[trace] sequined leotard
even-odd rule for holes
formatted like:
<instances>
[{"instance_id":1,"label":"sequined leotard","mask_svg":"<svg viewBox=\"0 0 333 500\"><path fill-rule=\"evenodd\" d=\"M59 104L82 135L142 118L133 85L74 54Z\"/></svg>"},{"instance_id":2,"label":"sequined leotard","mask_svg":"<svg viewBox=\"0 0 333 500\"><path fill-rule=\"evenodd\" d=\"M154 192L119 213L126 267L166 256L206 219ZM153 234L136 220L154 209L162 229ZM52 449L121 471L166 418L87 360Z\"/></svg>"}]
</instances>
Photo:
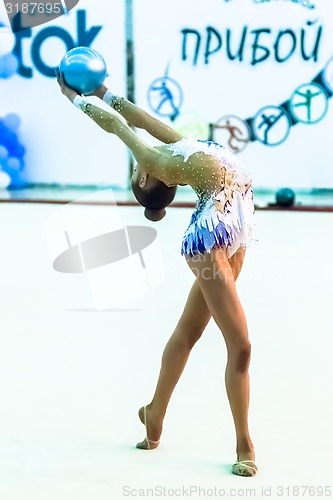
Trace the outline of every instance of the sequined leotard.
<instances>
[{"instance_id":1,"label":"sequined leotard","mask_svg":"<svg viewBox=\"0 0 333 500\"><path fill-rule=\"evenodd\" d=\"M167 147L173 152L172 156L183 155L185 163L192 154L200 152L213 156L218 159L224 172L224 181L214 193L194 188L198 196L198 200L189 225L183 236L181 251L182 255L191 256L208 253L215 247L227 247L227 255L229 259L240 246L247 246L253 238L254 226L254 209L252 183L250 176L243 165L234 154L223 146L214 142L189 139L183 139Z\"/></svg>"}]
</instances>

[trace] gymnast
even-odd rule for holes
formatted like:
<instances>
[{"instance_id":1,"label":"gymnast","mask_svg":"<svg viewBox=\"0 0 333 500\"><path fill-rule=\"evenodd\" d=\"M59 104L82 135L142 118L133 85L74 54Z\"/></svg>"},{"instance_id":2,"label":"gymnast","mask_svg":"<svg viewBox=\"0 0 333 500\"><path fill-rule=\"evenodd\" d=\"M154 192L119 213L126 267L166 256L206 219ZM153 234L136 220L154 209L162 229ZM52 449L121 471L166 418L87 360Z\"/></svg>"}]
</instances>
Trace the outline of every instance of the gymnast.
<instances>
[{"instance_id":1,"label":"gymnast","mask_svg":"<svg viewBox=\"0 0 333 500\"><path fill-rule=\"evenodd\" d=\"M187 362L191 350L203 333L212 316L226 341L227 361L225 375L226 390L234 422L236 437L236 460L232 467L232 473L242 476L254 476L258 470L255 460L254 446L250 436L248 418L250 386L249 369L251 349L246 318L236 290L235 283L241 271L247 246L253 238L254 220L254 210L252 184L250 176L240 161L228 150L215 142L189 139L158 120L123 97L115 96L104 84L92 94L111 106L114 111L108 112L89 102L65 84L63 75L57 72L57 80L64 95L103 129L119 137L130 150L137 162L132 178L133 191L139 202L146 207L145 216L154 222L165 216L165 208L172 200L177 185L190 185L197 194L198 201L182 240L181 251L195 278L182 314L174 331L164 349L159 377L153 397L150 403L140 408L138 414L146 430L146 438L135 446L140 449L151 450L159 445L163 422L170 398ZM140 138L129 125L145 130L163 144L153 147ZM149 193L155 193L155 202L151 205L149 201ZM155 204L161 192L162 203Z\"/></svg>"}]
</instances>

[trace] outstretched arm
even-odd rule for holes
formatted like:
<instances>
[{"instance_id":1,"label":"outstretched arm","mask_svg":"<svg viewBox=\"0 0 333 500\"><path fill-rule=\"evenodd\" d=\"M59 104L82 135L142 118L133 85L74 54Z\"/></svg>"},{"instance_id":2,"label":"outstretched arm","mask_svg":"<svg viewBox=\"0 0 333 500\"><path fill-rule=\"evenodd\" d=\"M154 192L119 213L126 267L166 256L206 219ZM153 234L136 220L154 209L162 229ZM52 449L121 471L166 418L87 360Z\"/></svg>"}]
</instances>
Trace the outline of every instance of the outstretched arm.
<instances>
[{"instance_id":1,"label":"outstretched arm","mask_svg":"<svg viewBox=\"0 0 333 500\"><path fill-rule=\"evenodd\" d=\"M154 164L161 154L156 149L147 144L125 123L114 114L109 113L102 109L89 103L85 103L83 99L83 104L79 105L82 110L102 128L107 132L117 135L122 141L132 152L137 162L144 166L148 172L152 172Z\"/></svg>"},{"instance_id":2,"label":"outstretched arm","mask_svg":"<svg viewBox=\"0 0 333 500\"><path fill-rule=\"evenodd\" d=\"M202 165L199 160L195 158L191 161L191 165L185 164L182 157L178 155L170 158L169 155L165 155L157 148L152 147L144 142L129 126L114 113L110 113L86 101L74 90L68 87L65 83L62 75L57 72L57 79L63 94L72 102L100 126L104 131L117 135L122 141L132 152L138 163L149 173L168 185L181 184L187 184L194 185L198 176L198 168L202 169ZM206 163L210 161L210 157L204 160Z\"/></svg>"},{"instance_id":3,"label":"outstretched arm","mask_svg":"<svg viewBox=\"0 0 333 500\"><path fill-rule=\"evenodd\" d=\"M132 152L138 163L145 167L147 171L152 173L154 169L154 165L161 155L157 150L144 142L141 138L137 136L131 128L113 113L110 113L92 104L87 102L74 90L68 87L64 81L63 75L57 72L57 79L62 92L65 96L100 126L104 131L117 135Z\"/></svg>"},{"instance_id":4,"label":"outstretched arm","mask_svg":"<svg viewBox=\"0 0 333 500\"><path fill-rule=\"evenodd\" d=\"M152 136L164 143L174 143L184 138L184 136L164 123L152 116L148 113L126 99L112 94L105 85L103 85L92 94L103 100L121 114L130 125L139 128L146 130Z\"/></svg>"}]
</instances>

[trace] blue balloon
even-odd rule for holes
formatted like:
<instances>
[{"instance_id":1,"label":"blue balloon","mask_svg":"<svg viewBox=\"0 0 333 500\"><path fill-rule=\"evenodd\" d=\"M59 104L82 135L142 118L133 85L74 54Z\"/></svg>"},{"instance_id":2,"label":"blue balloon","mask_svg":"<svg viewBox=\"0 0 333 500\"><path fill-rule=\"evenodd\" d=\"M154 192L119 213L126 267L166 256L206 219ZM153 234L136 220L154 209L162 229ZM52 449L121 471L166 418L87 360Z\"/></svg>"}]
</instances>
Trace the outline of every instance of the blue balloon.
<instances>
[{"instance_id":1,"label":"blue balloon","mask_svg":"<svg viewBox=\"0 0 333 500\"><path fill-rule=\"evenodd\" d=\"M0 118L0 168L10 176L11 181L7 189L17 189L22 188L27 184L21 177L21 172L24 167L24 162L23 157L25 153L25 149L19 142L17 135L13 129L17 129L20 122L19 116L13 113L5 115L5 118Z\"/></svg>"},{"instance_id":2,"label":"blue balloon","mask_svg":"<svg viewBox=\"0 0 333 500\"><path fill-rule=\"evenodd\" d=\"M1 170L7 173L11 178L11 182L9 186L7 187L12 188L17 188L22 187L26 184L24 180L22 180L21 175L24 165L17 159L12 157L11 159L5 160L1 163Z\"/></svg>"},{"instance_id":3,"label":"blue balloon","mask_svg":"<svg viewBox=\"0 0 333 500\"><path fill-rule=\"evenodd\" d=\"M18 158L14 157L9 157L6 162L6 164L7 168L11 170L18 171L22 170L23 166L23 164Z\"/></svg>"},{"instance_id":4,"label":"blue balloon","mask_svg":"<svg viewBox=\"0 0 333 500\"><path fill-rule=\"evenodd\" d=\"M9 152L8 151L4 146L0 145L0 161L3 160L5 160L8 156Z\"/></svg>"},{"instance_id":5,"label":"blue balloon","mask_svg":"<svg viewBox=\"0 0 333 500\"><path fill-rule=\"evenodd\" d=\"M60 72L64 74L65 83L71 88L75 90L80 94L89 95L102 85L105 79L107 70L105 61L99 53L89 47L77 47L66 53L59 66Z\"/></svg>"},{"instance_id":6,"label":"blue balloon","mask_svg":"<svg viewBox=\"0 0 333 500\"><path fill-rule=\"evenodd\" d=\"M2 119L0 117L0 138L1 136L1 135L7 128L4 124Z\"/></svg>"},{"instance_id":7,"label":"blue balloon","mask_svg":"<svg viewBox=\"0 0 333 500\"><path fill-rule=\"evenodd\" d=\"M3 118L3 122L7 128L15 132L18 130L20 124L20 120L21 121L19 116L13 113L9 113Z\"/></svg>"},{"instance_id":8,"label":"blue balloon","mask_svg":"<svg viewBox=\"0 0 333 500\"><path fill-rule=\"evenodd\" d=\"M11 54L7 54L0 58L0 78L8 78L12 76L12 75L16 73L18 66L18 60L16 56L10 53Z\"/></svg>"},{"instance_id":9,"label":"blue balloon","mask_svg":"<svg viewBox=\"0 0 333 500\"><path fill-rule=\"evenodd\" d=\"M7 143L7 137L8 129L6 128L1 129L0 127L0 147L1 145L6 147Z\"/></svg>"},{"instance_id":10,"label":"blue balloon","mask_svg":"<svg viewBox=\"0 0 333 500\"><path fill-rule=\"evenodd\" d=\"M0 139L0 145L2 145L6 147L10 153L15 149L16 145L17 147L18 142L16 134L8 129L6 129L4 133L1 134Z\"/></svg>"},{"instance_id":11,"label":"blue balloon","mask_svg":"<svg viewBox=\"0 0 333 500\"><path fill-rule=\"evenodd\" d=\"M20 159L24 156L25 152L25 148L20 144L19 143L13 148L12 155Z\"/></svg>"},{"instance_id":12,"label":"blue balloon","mask_svg":"<svg viewBox=\"0 0 333 500\"><path fill-rule=\"evenodd\" d=\"M26 182L23 180L22 180L20 176L20 172L17 172L13 170L7 173L9 174L11 178L11 182L9 186L8 185L8 189L20 189L26 186Z\"/></svg>"}]
</instances>

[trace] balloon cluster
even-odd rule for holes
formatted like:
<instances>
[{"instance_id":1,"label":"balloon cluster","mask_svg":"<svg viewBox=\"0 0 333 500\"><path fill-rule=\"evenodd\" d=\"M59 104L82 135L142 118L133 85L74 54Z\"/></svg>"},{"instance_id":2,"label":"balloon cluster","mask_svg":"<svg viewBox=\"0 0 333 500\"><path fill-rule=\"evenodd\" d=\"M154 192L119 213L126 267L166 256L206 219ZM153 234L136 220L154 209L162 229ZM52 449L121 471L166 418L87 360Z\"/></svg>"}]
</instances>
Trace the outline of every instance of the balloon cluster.
<instances>
[{"instance_id":1,"label":"balloon cluster","mask_svg":"<svg viewBox=\"0 0 333 500\"><path fill-rule=\"evenodd\" d=\"M25 184L21 177L21 172L24 166L24 162L23 157L25 153L25 148L20 143L17 136L17 131L20 124L20 118L15 114L11 113L0 119L0 188L17 188L21 187Z\"/></svg>"},{"instance_id":2,"label":"balloon cluster","mask_svg":"<svg viewBox=\"0 0 333 500\"><path fill-rule=\"evenodd\" d=\"M22 180L20 174L24 166L24 162L23 158L25 151L24 147L20 144L17 133L20 123L20 117L13 113L11 113L0 119L0 188L17 188L21 187L25 184ZM18 61L16 57L12 52L15 42L15 36L10 29L0 22L0 78L8 78L15 74L18 66Z\"/></svg>"}]
</instances>

